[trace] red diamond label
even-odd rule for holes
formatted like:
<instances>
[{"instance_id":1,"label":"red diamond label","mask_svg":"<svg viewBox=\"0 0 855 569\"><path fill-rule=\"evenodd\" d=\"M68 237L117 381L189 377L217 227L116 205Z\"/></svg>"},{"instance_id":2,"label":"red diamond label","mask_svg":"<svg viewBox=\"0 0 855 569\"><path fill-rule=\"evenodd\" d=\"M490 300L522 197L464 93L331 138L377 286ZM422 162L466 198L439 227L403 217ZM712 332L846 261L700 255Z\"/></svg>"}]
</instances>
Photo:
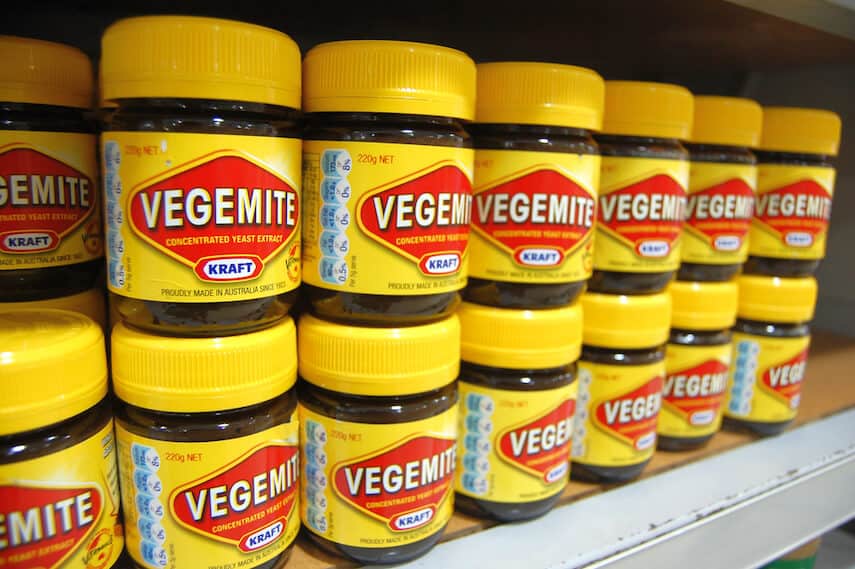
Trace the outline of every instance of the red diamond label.
<instances>
[{"instance_id":1,"label":"red diamond label","mask_svg":"<svg viewBox=\"0 0 855 569\"><path fill-rule=\"evenodd\" d=\"M664 258L671 252L680 235L683 224L686 205L686 191L673 177L663 174L659 174L599 197L598 220L600 227L632 248L635 254L643 258Z\"/></svg>"},{"instance_id":2,"label":"red diamond label","mask_svg":"<svg viewBox=\"0 0 855 569\"><path fill-rule=\"evenodd\" d=\"M533 268L550 268L560 265L569 254L590 238L596 216L596 202L586 190L569 178L552 169L536 169L530 172L481 191L475 195L475 210L472 222L475 229L489 241L511 254L518 265Z\"/></svg>"},{"instance_id":3,"label":"red diamond label","mask_svg":"<svg viewBox=\"0 0 855 569\"><path fill-rule=\"evenodd\" d=\"M790 408L797 408L800 400L800 394L806 366L808 350L806 349L789 360L767 368L762 375L762 386Z\"/></svg>"},{"instance_id":4,"label":"red diamond label","mask_svg":"<svg viewBox=\"0 0 855 569\"><path fill-rule=\"evenodd\" d=\"M12 254L27 254L50 251L58 247L62 239L85 221L98 205L98 189L87 175L66 164L32 148L14 143L0 150L0 251Z\"/></svg>"},{"instance_id":5,"label":"red diamond label","mask_svg":"<svg viewBox=\"0 0 855 569\"><path fill-rule=\"evenodd\" d=\"M570 456L573 417L575 409L575 401L570 399L561 403L557 407L534 420L500 433L498 449L500 456L512 465L536 477L549 484L563 480L567 473Z\"/></svg>"},{"instance_id":6,"label":"red diamond label","mask_svg":"<svg viewBox=\"0 0 855 569\"><path fill-rule=\"evenodd\" d=\"M655 444L658 415L661 405L663 381L661 376L656 376L643 385L630 392L615 398L596 403L594 416L595 424L609 434L640 451L650 448Z\"/></svg>"},{"instance_id":7,"label":"red diamond label","mask_svg":"<svg viewBox=\"0 0 855 569\"><path fill-rule=\"evenodd\" d=\"M669 374L665 381L663 391L663 402L668 408L682 416L689 424L697 426L708 425L714 421L722 403L727 384L728 374L728 366L718 360L708 360L696 366Z\"/></svg>"},{"instance_id":8,"label":"red diamond label","mask_svg":"<svg viewBox=\"0 0 855 569\"><path fill-rule=\"evenodd\" d=\"M386 451L346 463L336 464L333 469L333 486L337 495L357 509L387 524L390 529L399 532L413 530L426 525L434 519L441 503L450 495L455 465L456 445L455 440L426 436L417 436L401 443Z\"/></svg>"},{"instance_id":9,"label":"red diamond label","mask_svg":"<svg viewBox=\"0 0 855 569\"><path fill-rule=\"evenodd\" d=\"M816 240L816 236L827 231L831 213L831 196L822 186L812 180L804 180L757 195L755 219L762 227L780 237L783 243L790 247L805 248L812 246Z\"/></svg>"},{"instance_id":10,"label":"red diamond label","mask_svg":"<svg viewBox=\"0 0 855 569\"><path fill-rule=\"evenodd\" d=\"M748 232L753 213L754 194L750 186L742 178L735 178L689 195L686 213L686 227L705 239L714 250L725 252L736 251L740 249Z\"/></svg>"},{"instance_id":11,"label":"red diamond label","mask_svg":"<svg viewBox=\"0 0 855 569\"><path fill-rule=\"evenodd\" d=\"M267 261L284 249L295 234L300 214L299 194L291 185L276 174L245 157L223 151L171 170L154 181L147 182L134 190L130 198L129 217L134 232L165 254L192 268L200 280L210 282L229 282L252 280L260 275Z\"/></svg>"},{"instance_id":12,"label":"red diamond label","mask_svg":"<svg viewBox=\"0 0 855 569\"><path fill-rule=\"evenodd\" d=\"M368 192L361 199L357 207L359 227L369 237L398 254L414 262L425 276L446 276L459 272L468 243L472 198L470 180L459 167L449 162L441 162L402 181L397 181Z\"/></svg>"},{"instance_id":13,"label":"red diamond label","mask_svg":"<svg viewBox=\"0 0 855 569\"><path fill-rule=\"evenodd\" d=\"M103 498L99 489L94 486L85 486L64 488L1 485L0 490L0 526L1 532L0 567L8 569L58 568L82 543L97 525L104 508Z\"/></svg>"},{"instance_id":14,"label":"red diamond label","mask_svg":"<svg viewBox=\"0 0 855 569\"><path fill-rule=\"evenodd\" d=\"M258 551L281 539L295 507L299 473L297 447L281 444L273 444L249 452L234 462L204 478L179 488L169 497L172 513L181 525L205 537L234 545L243 552Z\"/></svg>"}]
</instances>

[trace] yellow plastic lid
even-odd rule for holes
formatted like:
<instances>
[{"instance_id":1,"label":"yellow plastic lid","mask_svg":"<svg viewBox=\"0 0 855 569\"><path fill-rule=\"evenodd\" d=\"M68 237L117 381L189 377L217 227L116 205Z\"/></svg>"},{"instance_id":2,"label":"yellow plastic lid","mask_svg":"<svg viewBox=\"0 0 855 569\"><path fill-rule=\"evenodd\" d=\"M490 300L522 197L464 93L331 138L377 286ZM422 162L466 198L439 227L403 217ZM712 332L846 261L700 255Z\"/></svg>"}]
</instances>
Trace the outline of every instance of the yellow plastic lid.
<instances>
[{"instance_id":1,"label":"yellow plastic lid","mask_svg":"<svg viewBox=\"0 0 855 569\"><path fill-rule=\"evenodd\" d=\"M67 296L43 300L19 302L0 302L0 311L13 310L32 310L55 309L72 311L87 316L101 326L102 330L106 328L107 319L104 292L98 289L91 289L83 292Z\"/></svg>"},{"instance_id":2,"label":"yellow plastic lid","mask_svg":"<svg viewBox=\"0 0 855 569\"><path fill-rule=\"evenodd\" d=\"M449 117L470 120L474 119L476 71L474 62L464 53L453 49L429 44L397 41L356 40L325 43L312 48L306 55L303 64L303 103L305 112L368 112L410 114Z\"/></svg>"},{"instance_id":3,"label":"yellow plastic lid","mask_svg":"<svg viewBox=\"0 0 855 569\"><path fill-rule=\"evenodd\" d=\"M668 288L672 304L671 327L687 330L722 330L732 327L736 320L738 289L735 282L699 282L673 281Z\"/></svg>"},{"instance_id":4,"label":"yellow plastic lid","mask_svg":"<svg viewBox=\"0 0 855 569\"><path fill-rule=\"evenodd\" d=\"M251 24L223 19L186 16L144 16L120 20L109 27L102 37L101 84L103 89L102 98L107 101L132 98L188 98L242 101L269 104L299 109L301 93L300 51L296 43L288 36L275 30Z\"/></svg>"},{"instance_id":5,"label":"yellow plastic lid","mask_svg":"<svg viewBox=\"0 0 855 569\"><path fill-rule=\"evenodd\" d=\"M459 372L460 346L460 323L456 315L434 323L408 327L368 327L344 325L325 321L309 315L304 315L300 318L298 339L300 376L310 383L324 389L348 394L372 396L386 396L418 394L441 388L455 380Z\"/></svg>"},{"instance_id":6,"label":"yellow plastic lid","mask_svg":"<svg viewBox=\"0 0 855 569\"><path fill-rule=\"evenodd\" d=\"M677 85L660 83L625 81L606 81L603 133L617 135L642 136L688 140L691 130L693 108L693 97L689 90Z\"/></svg>"},{"instance_id":7,"label":"yellow plastic lid","mask_svg":"<svg viewBox=\"0 0 855 569\"><path fill-rule=\"evenodd\" d=\"M129 404L155 411L196 413L235 409L268 401L283 394L295 384L297 370L296 333L293 320L287 316L283 321L267 329L240 335L209 338L164 337L138 331L119 323L114 327L112 335L112 370L114 390L118 397Z\"/></svg>"},{"instance_id":8,"label":"yellow plastic lid","mask_svg":"<svg viewBox=\"0 0 855 569\"><path fill-rule=\"evenodd\" d=\"M524 124L572 127L598 131L602 128L605 84L601 76L592 70L576 66L530 62L498 62L477 65L477 76L476 121L482 123Z\"/></svg>"},{"instance_id":9,"label":"yellow plastic lid","mask_svg":"<svg viewBox=\"0 0 855 569\"><path fill-rule=\"evenodd\" d=\"M555 309L527 310L495 308L464 302L458 312L461 328L461 359L470 363L497 368L522 369L532 370L564 366L577 360L581 351L582 333L582 310L580 304Z\"/></svg>"},{"instance_id":10,"label":"yellow plastic lid","mask_svg":"<svg viewBox=\"0 0 855 569\"><path fill-rule=\"evenodd\" d=\"M10 36L0 35L0 101L22 103L49 105L87 109L93 105L93 72L90 60L81 50L67 45L39 40Z\"/></svg>"},{"instance_id":11,"label":"yellow plastic lid","mask_svg":"<svg viewBox=\"0 0 855 569\"><path fill-rule=\"evenodd\" d=\"M754 148L759 144L763 120L762 107L756 102L750 99L718 96L694 96L694 110L691 142L700 143Z\"/></svg>"},{"instance_id":12,"label":"yellow plastic lid","mask_svg":"<svg viewBox=\"0 0 855 569\"><path fill-rule=\"evenodd\" d=\"M0 416L0 435L4 436L45 427L71 418L91 408L106 396L108 383L104 338L101 328L89 318L77 313L52 309L4 311L0 310Z\"/></svg>"},{"instance_id":13,"label":"yellow plastic lid","mask_svg":"<svg viewBox=\"0 0 855 569\"><path fill-rule=\"evenodd\" d=\"M788 278L753 275L741 275L736 278L739 291L738 310L739 318L763 322L792 323L807 322L813 318L817 294L817 281L812 277Z\"/></svg>"},{"instance_id":14,"label":"yellow plastic lid","mask_svg":"<svg viewBox=\"0 0 855 569\"><path fill-rule=\"evenodd\" d=\"M759 147L762 150L837 156L841 134L841 118L835 113L827 110L791 107L763 107L763 130Z\"/></svg>"},{"instance_id":15,"label":"yellow plastic lid","mask_svg":"<svg viewBox=\"0 0 855 569\"><path fill-rule=\"evenodd\" d=\"M583 327L583 341L585 345L607 348L628 349L652 348L665 343L668 339L671 315L671 302L668 293L661 293L646 295L614 295L588 292L582 295L581 302L584 316Z\"/></svg>"}]
</instances>

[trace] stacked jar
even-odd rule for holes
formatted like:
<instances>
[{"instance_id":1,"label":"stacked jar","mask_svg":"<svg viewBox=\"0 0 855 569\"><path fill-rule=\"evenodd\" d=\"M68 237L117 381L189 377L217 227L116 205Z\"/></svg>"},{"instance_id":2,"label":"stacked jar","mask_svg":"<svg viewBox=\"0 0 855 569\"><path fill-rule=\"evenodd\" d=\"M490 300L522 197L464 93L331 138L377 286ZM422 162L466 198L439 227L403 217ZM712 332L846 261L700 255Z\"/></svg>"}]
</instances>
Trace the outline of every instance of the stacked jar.
<instances>
[{"instance_id":1,"label":"stacked jar","mask_svg":"<svg viewBox=\"0 0 855 569\"><path fill-rule=\"evenodd\" d=\"M835 174L830 158L837 154L841 128L840 118L832 112L816 109L768 107L763 109L763 130L757 154L758 162L757 199L749 236L749 257L744 267L745 275L738 279L740 291L739 312L734 337L733 365L728 386L728 403L725 411L726 425L764 435L778 434L795 419L801 399L801 385L804 377L809 339L808 322L813 318L818 287L813 276L825 254Z\"/></svg>"},{"instance_id":2,"label":"stacked jar","mask_svg":"<svg viewBox=\"0 0 855 569\"><path fill-rule=\"evenodd\" d=\"M681 249L681 262L676 281L669 288L674 306L666 358L667 373L663 395L663 414L659 426L659 448L666 450L687 450L705 445L720 428L728 372L731 362L731 328L736 318L737 289L733 279L748 256L748 233L752 217L757 176L755 156L752 151L759 143L762 123L762 109L756 102L747 99L697 95L694 99L694 116L690 141L687 145L690 159L689 193Z\"/></svg>"},{"instance_id":3,"label":"stacked jar","mask_svg":"<svg viewBox=\"0 0 855 569\"><path fill-rule=\"evenodd\" d=\"M93 103L93 76L91 62L80 50L61 44L9 36L0 36L0 56L4 62L0 75L0 109L4 116L0 137L0 310L12 308L73 310L89 316L104 326L104 297L100 286L103 263L103 240L96 154L95 125L85 117Z\"/></svg>"},{"instance_id":4,"label":"stacked jar","mask_svg":"<svg viewBox=\"0 0 855 569\"><path fill-rule=\"evenodd\" d=\"M301 452L303 458L302 519L310 537L325 550L364 563L395 563L421 556L438 541L454 510L453 484L457 449L457 378L460 362L459 291L465 286L467 273L473 154L471 139L463 125L474 117L475 65L464 53L440 46L396 41L347 41L321 44L307 52L303 65L303 102L306 118L303 165L304 196L303 253L304 288L310 313L302 316L299 323Z\"/></svg>"},{"instance_id":5,"label":"stacked jar","mask_svg":"<svg viewBox=\"0 0 855 569\"><path fill-rule=\"evenodd\" d=\"M279 568L286 560L299 529L296 329L288 313L300 284L301 146L297 124L301 99L300 51L289 37L275 30L232 21L193 17L159 16L124 19L107 28L102 40L101 96L111 111L102 133L101 150L106 226L108 289L119 320L112 332L112 365L116 404L116 432L128 554L137 566L236 565Z\"/></svg>"},{"instance_id":6,"label":"stacked jar","mask_svg":"<svg viewBox=\"0 0 855 569\"><path fill-rule=\"evenodd\" d=\"M671 306L669 296L663 291L677 270L689 172L688 154L680 141L688 139L692 117L692 95L685 89L675 85L626 81L606 81L604 131L596 137L602 156L599 202L593 262L594 272L582 300L585 316L579 386L579 405L574 436L572 477L589 481L626 481L638 477L653 455L665 373L664 361Z\"/></svg>"},{"instance_id":7,"label":"stacked jar","mask_svg":"<svg viewBox=\"0 0 855 569\"><path fill-rule=\"evenodd\" d=\"M546 63L503 62L478 65L476 121L472 128L475 157L475 176L470 277L460 314L463 341L460 386L460 438L456 484L459 508L466 513L506 521L529 519L546 513L558 502L567 483L576 398L576 365L581 345L582 310L577 300L591 274L593 238L601 159L591 133L602 128L604 80L590 69Z\"/></svg>"}]
</instances>

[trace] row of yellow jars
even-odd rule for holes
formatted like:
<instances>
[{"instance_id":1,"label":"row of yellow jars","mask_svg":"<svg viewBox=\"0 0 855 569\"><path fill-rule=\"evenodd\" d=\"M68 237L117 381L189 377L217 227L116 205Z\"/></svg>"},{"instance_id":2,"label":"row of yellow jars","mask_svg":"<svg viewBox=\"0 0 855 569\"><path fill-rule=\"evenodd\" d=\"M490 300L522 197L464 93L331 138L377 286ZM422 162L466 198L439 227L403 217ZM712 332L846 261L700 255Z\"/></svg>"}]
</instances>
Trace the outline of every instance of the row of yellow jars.
<instances>
[{"instance_id":1,"label":"row of yellow jars","mask_svg":"<svg viewBox=\"0 0 855 569\"><path fill-rule=\"evenodd\" d=\"M136 325L183 332L237 331L271 322L285 314L299 280L299 212L305 212L306 281L318 314L353 320L420 320L450 313L465 282L469 218L476 212L473 257L488 264L474 270L472 299L497 304L567 304L593 267L592 289L602 292L660 291L676 267L687 183L693 193L709 193L710 188L691 188L680 139L716 146L751 146L755 141L756 104L700 97L697 135L690 135L692 100L685 88L659 84L609 82L603 103L603 81L591 70L542 64L487 64L480 67L481 96L475 109L475 65L462 53L434 46L393 42L340 42L318 46L306 55L301 94L299 50L287 36L266 28L205 18L150 17L119 21L104 34L101 98L117 105L109 120L103 144L109 287L118 297L119 313ZM769 165L769 198L759 200L754 271L794 274L808 272L822 254L833 171L821 156L836 154L840 119L828 112L771 108L767 113L761 163L799 158L799 165ZM305 203L299 204L300 146L293 119L301 101L309 115ZM476 176L474 210L469 195L472 155L461 121L474 120L480 174ZM716 233L709 227L692 234L728 250L740 241L737 235ZM57 89L25 81L25 94L9 93L8 99L29 101ZM603 171L598 244L592 240L594 199L599 173ZM763 263L762 258L794 255L809 261L795 264ZM602 169L589 132L601 130ZM516 200L510 224L502 211L512 189ZM563 191L536 191L548 177ZM262 46L237 58L234 45ZM388 279L364 267L389 266ZM212 100L194 98L201 88L216 95ZM62 60L59 54L41 55L53 65ZM169 284L150 278L145 274L167 275ZM147 45L157 46L162 58L137 55L155 53ZM534 283L521 294L514 282ZM539 216L557 222L537 228ZM817 217L804 223L792 221L800 215ZM647 206L632 206L641 193ZM699 165L711 156L699 150ZM228 164L229 177L217 172Z\"/></svg>"}]
</instances>

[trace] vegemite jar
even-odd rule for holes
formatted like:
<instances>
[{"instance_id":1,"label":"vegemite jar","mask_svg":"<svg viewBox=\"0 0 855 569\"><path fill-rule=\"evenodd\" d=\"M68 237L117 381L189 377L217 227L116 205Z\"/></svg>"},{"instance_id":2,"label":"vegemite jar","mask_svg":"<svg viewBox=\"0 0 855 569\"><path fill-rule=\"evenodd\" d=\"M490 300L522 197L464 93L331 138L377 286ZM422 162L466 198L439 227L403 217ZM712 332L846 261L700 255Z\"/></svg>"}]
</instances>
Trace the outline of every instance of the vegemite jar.
<instances>
[{"instance_id":1,"label":"vegemite jar","mask_svg":"<svg viewBox=\"0 0 855 569\"><path fill-rule=\"evenodd\" d=\"M0 396L4 404L0 407L0 528L2 532L0 564L5 567L39 567L53 569L64 567L114 567L122 551L123 541L113 423L107 392L107 369L102 329L87 317L71 312L47 309L0 312Z\"/></svg>"},{"instance_id":2,"label":"vegemite jar","mask_svg":"<svg viewBox=\"0 0 855 569\"><path fill-rule=\"evenodd\" d=\"M689 192L681 250L681 262L678 278L685 281L726 281L738 273L748 254L748 234L752 218L757 177L755 156L750 149L758 145L762 123L762 109L756 102L746 99L712 96L695 96L694 101L694 114L691 142L686 145L690 154Z\"/></svg>"},{"instance_id":3,"label":"vegemite jar","mask_svg":"<svg viewBox=\"0 0 855 569\"><path fill-rule=\"evenodd\" d=\"M0 157L0 302L30 301L80 293L94 286L103 265L103 241L94 126L83 114L92 106L93 81L92 66L85 54L76 48L56 43L0 35Z\"/></svg>"},{"instance_id":4,"label":"vegemite jar","mask_svg":"<svg viewBox=\"0 0 855 569\"><path fill-rule=\"evenodd\" d=\"M121 323L114 327L112 337L113 384L117 398L115 411L127 551L137 568L234 566L269 569L284 567L300 527L298 497L299 469L295 382L297 370L295 325L288 316L270 328L246 334L216 338L164 338L133 329Z\"/></svg>"},{"instance_id":5,"label":"vegemite jar","mask_svg":"<svg viewBox=\"0 0 855 569\"><path fill-rule=\"evenodd\" d=\"M309 536L325 550L364 563L399 563L422 555L435 545L452 515L457 432L457 387L455 381L459 370L460 328L457 316L423 325L397 328L363 327L332 323L304 314L299 323L300 386L299 393L302 474L301 517Z\"/></svg>"},{"instance_id":6,"label":"vegemite jar","mask_svg":"<svg viewBox=\"0 0 855 569\"><path fill-rule=\"evenodd\" d=\"M841 133L841 121L838 115L827 110L780 107L764 107L763 112L763 131L759 148L756 152L758 161L757 201L749 237L749 259L745 267L746 272L786 277L813 275L824 256L836 173L830 159L837 155Z\"/></svg>"},{"instance_id":7,"label":"vegemite jar","mask_svg":"<svg viewBox=\"0 0 855 569\"><path fill-rule=\"evenodd\" d=\"M576 365L582 342L582 311L578 303L569 307L538 310L503 309L463 303L458 313L461 323L461 359L458 450L455 486L457 508L469 514L506 521L530 519L544 514L556 504L567 484L576 397Z\"/></svg>"},{"instance_id":8,"label":"vegemite jar","mask_svg":"<svg viewBox=\"0 0 855 569\"><path fill-rule=\"evenodd\" d=\"M307 52L303 66L303 103L307 114L304 147L305 220L303 226L303 268L305 289L314 312L324 318L355 323L381 322L390 325L422 323L452 314L460 300L458 292L466 285L473 157L471 141L462 124L474 118L475 64L464 53L439 46L395 41L347 41L322 44Z\"/></svg>"},{"instance_id":9,"label":"vegemite jar","mask_svg":"<svg viewBox=\"0 0 855 569\"><path fill-rule=\"evenodd\" d=\"M689 139L692 117L693 99L689 91L677 85L623 81L606 81L604 131L595 137L602 155L599 202L594 251L594 273L587 286L591 291L618 294L652 293L662 291L679 267L681 234L687 201L686 194L689 178L688 153L679 141Z\"/></svg>"},{"instance_id":10,"label":"vegemite jar","mask_svg":"<svg viewBox=\"0 0 855 569\"><path fill-rule=\"evenodd\" d=\"M808 322L812 319L817 295L817 285L814 278L788 278L753 275L741 275L737 280L739 291L738 319L733 329L733 358L727 390L727 401L725 409L725 426L753 432L762 436L776 435L783 431L796 417L801 398L801 389L806 367L810 337Z\"/></svg>"},{"instance_id":11,"label":"vegemite jar","mask_svg":"<svg viewBox=\"0 0 855 569\"><path fill-rule=\"evenodd\" d=\"M238 22L198 17L155 16L123 19L106 29L102 42L101 80L104 103L113 105L101 141L107 236L108 287L125 322L151 331L185 335L213 335L243 332L270 325L289 311L300 283L300 210L301 145L297 123L300 100L300 54L297 45L287 36L275 30Z\"/></svg>"},{"instance_id":12,"label":"vegemite jar","mask_svg":"<svg viewBox=\"0 0 855 569\"><path fill-rule=\"evenodd\" d=\"M584 315L582 353L578 365L578 395L573 437L571 477L575 479L597 482L624 482L638 477L653 455L656 444L656 432L665 374L665 343L668 338L671 307L669 295L665 293L632 296L586 293L580 298Z\"/></svg>"},{"instance_id":13,"label":"vegemite jar","mask_svg":"<svg viewBox=\"0 0 855 569\"><path fill-rule=\"evenodd\" d=\"M694 449L704 446L720 428L731 359L732 346L730 329L736 320L737 300L737 285L733 282L690 282L677 280L671 283L668 290L672 303L671 328L665 359L666 374L658 426L658 448L673 451Z\"/></svg>"},{"instance_id":14,"label":"vegemite jar","mask_svg":"<svg viewBox=\"0 0 855 569\"><path fill-rule=\"evenodd\" d=\"M585 68L545 63L507 62L477 65L476 123L470 127L475 147L474 198L468 284L463 297L471 302L509 308L544 308L570 305L583 290L592 270L593 239L600 160L591 132L602 128L604 82L598 74Z\"/></svg>"}]
</instances>

